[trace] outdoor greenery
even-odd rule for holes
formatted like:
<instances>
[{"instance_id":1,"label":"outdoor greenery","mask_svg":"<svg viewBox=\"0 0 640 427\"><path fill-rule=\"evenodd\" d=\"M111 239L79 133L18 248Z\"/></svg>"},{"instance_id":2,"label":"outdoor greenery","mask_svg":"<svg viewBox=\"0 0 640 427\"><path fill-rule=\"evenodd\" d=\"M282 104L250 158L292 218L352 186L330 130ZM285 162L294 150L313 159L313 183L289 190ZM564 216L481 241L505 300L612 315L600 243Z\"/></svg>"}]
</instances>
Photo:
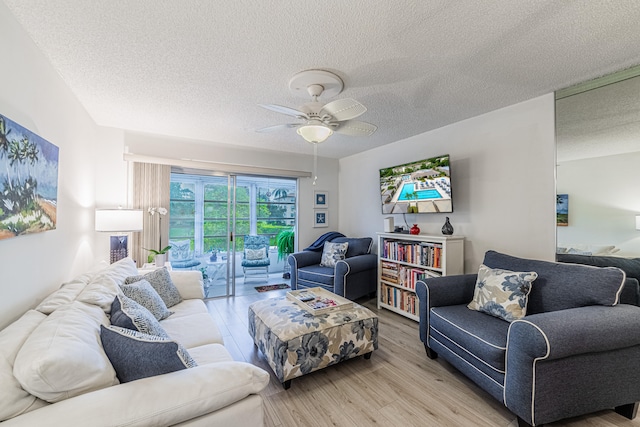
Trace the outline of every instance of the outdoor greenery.
<instances>
[{"instance_id":1,"label":"outdoor greenery","mask_svg":"<svg viewBox=\"0 0 640 427\"><path fill-rule=\"evenodd\" d=\"M202 252L223 251L227 249L229 212L228 211L228 189L226 179L204 177L199 187L195 182L183 181L178 178L172 180L170 188L170 239L191 239L191 249L195 249L196 233L202 233ZM255 211L257 234L270 236L270 245L276 246L278 234L284 230L290 230L295 223L295 202L285 201L288 196L287 190L258 184L256 190ZM252 191L249 185L239 184L236 188L235 200L235 220L236 250L243 250L244 241L241 237L251 233L251 197ZM196 224L196 217L202 217L202 224ZM196 215L198 209L202 210Z\"/></svg>"}]
</instances>

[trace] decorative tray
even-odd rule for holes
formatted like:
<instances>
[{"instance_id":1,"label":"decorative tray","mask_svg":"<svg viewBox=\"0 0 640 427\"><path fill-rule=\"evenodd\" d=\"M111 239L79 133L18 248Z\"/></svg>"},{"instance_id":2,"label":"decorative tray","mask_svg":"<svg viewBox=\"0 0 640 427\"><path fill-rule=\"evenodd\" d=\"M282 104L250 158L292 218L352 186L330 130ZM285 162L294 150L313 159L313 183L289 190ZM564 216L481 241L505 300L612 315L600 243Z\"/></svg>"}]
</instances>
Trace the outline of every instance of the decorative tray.
<instances>
[{"instance_id":1,"label":"decorative tray","mask_svg":"<svg viewBox=\"0 0 640 427\"><path fill-rule=\"evenodd\" d=\"M286 292L286 297L293 302L314 315L323 314L327 312L348 309L353 307L353 302L330 292L320 287L316 287Z\"/></svg>"}]
</instances>

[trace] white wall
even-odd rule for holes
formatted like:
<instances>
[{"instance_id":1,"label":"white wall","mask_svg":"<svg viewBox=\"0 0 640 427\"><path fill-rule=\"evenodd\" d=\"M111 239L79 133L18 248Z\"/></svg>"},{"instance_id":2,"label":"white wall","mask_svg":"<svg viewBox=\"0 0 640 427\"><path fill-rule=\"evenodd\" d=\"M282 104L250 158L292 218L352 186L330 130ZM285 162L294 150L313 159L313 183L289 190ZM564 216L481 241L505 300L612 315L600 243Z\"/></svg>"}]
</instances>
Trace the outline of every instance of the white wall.
<instances>
[{"instance_id":1,"label":"white wall","mask_svg":"<svg viewBox=\"0 0 640 427\"><path fill-rule=\"evenodd\" d=\"M187 159L279 169L305 171L311 172L313 168L312 146L300 139L300 144L305 144L309 146L310 155L304 155L279 152L271 150L260 150L221 144L202 143L197 141L134 133L125 133L125 143L129 152L133 154L146 155L167 158ZM319 236L327 231L338 230L339 226L338 204L338 160L318 156L318 179L314 187L311 178L299 178L298 221L298 232L296 238L299 250L305 248ZM323 190L329 193L329 228L313 228L313 190Z\"/></svg>"},{"instance_id":2,"label":"white wall","mask_svg":"<svg viewBox=\"0 0 640 427\"><path fill-rule=\"evenodd\" d=\"M94 230L95 177L94 170L96 149L109 143L103 130L97 127L57 73L14 19L4 3L0 2L0 51L3 59L0 69L0 113L34 132L59 147L58 205L56 230L21 236L0 241L0 328L11 322L27 309L33 306L62 283L92 266L95 260L94 241L97 236Z\"/></svg>"},{"instance_id":3,"label":"white wall","mask_svg":"<svg viewBox=\"0 0 640 427\"><path fill-rule=\"evenodd\" d=\"M606 245L614 245L621 250L615 255L640 257L640 231L635 230L635 215L640 214L640 198L638 190L640 179L640 153L626 153L626 154L563 162L557 168L558 194L569 194L569 226L557 227L558 245L564 247L575 244Z\"/></svg>"},{"instance_id":4,"label":"white wall","mask_svg":"<svg viewBox=\"0 0 640 427\"><path fill-rule=\"evenodd\" d=\"M406 216L416 219L422 234L440 234L445 217L449 216L456 235L465 235L465 271L475 273L487 250L491 249L517 256L553 260L555 249L555 185L554 178L555 156L554 107L553 93L498 110L340 160L340 231L350 236L373 236L383 229L383 218L390 216L381 214L379 186L379 169L443 154L450 154L452 191L454 212L450 214L423 214ZM402 215L393 215L396 224L403 223Z\"/></svg>"}]
</instances>

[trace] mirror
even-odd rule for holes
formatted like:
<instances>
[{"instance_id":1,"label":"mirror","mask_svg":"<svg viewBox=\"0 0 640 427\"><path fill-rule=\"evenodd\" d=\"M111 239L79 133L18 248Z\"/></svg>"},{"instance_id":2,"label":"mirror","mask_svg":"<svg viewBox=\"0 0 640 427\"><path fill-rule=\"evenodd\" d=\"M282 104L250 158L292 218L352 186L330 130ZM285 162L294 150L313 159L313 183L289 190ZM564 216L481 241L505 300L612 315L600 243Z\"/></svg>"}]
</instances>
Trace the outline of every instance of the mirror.
<instances>
[{"instance_id":1,"label":"mirror","mask_svg":"<svg viewBox=\"0 0 640 427\"><path fill-rule=\"evenodd\" d=\"M559 214L557 228L557 252L590 255L610 255L640 258L640 223L636 226L636 215L640 215L640 66L573 87L556 93L556 141L557 145L556 188L558 201L567 201L567 216Z\"/></svg>"}]
</instances>

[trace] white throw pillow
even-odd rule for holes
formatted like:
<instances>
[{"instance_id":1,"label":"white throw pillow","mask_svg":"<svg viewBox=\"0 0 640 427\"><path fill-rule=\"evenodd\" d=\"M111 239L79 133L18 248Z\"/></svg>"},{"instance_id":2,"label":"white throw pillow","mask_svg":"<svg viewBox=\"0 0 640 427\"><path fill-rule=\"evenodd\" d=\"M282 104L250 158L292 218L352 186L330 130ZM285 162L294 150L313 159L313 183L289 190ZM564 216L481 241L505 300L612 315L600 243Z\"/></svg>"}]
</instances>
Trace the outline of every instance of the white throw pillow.
<instances>
[{"instance_id":1,"label":"white throw pillow","mask_svg":"<svg viewBox=\"0 0 640 427\"><path fill-rule=\"evenodd\" d=\"M247 249L249 248L245 249L245 259L248 260L258 260L265 259L266 257L266 248L254 249Z\"/></svg>"},{"instance_id":2,"label":"white throw pillow","mask_svg":"<svg viewBox=\"0 0 640 427\"><path fill-rule=\"evenodd\" d=\"M75 396L118 384L115 371L102 347L100 336L100 324L108 325L109 321L103 310L99 307L76 301L55 311L39 324L26 341L20 350L15 360L13 373L24 389L31 394L49 402L57 402Z\"/></svg>"},{"instance_id":3,"label":"white throw pillow","mask_svg":"<svg viewBox=\"0 0 640 427\"><path fill-rule=\"evenodd\" d=\"M337 262L337 261L344 260L345 258L348 247L348 242L340 243L325 242L321 259L320 265L327 267L335 267Z\"/></svg>"}]
</instances>

